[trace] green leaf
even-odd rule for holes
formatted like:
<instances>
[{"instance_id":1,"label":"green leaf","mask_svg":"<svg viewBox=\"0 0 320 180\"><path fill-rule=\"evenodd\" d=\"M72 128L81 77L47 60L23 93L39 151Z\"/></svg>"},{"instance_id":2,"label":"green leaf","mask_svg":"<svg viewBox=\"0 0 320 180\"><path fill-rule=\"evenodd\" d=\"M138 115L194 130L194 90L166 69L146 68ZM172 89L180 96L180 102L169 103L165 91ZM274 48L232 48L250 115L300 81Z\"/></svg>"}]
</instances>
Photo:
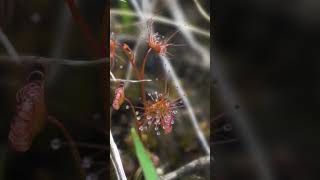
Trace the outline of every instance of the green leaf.
<instances>
[{"instance_id":1,"label":"green leaf","mask_svg":"<svg viewBox=\"0 0 320 180\"><path fill-rule=\"evenodd\" d=\"M131 16L125 15L121 16L121 18L122 22L121 22L124 27L129 26L130 26L130 25L133 21L134 20ZM129 3L124 1L120 1L120 9L124 11L128 11L130 10ZM130 32L133 30L129 28L128 31Z\"/></svg>"},{"instance_id":2,"label":"green leaf","mask_svg":"<svg viewBox=\"0 0 320 180\"><path fill-rule=\"evenodd\" d=\"M131 128L131 136L132 136L135 148L135 152L141 167L142 167L143 173L146 180L155 180L159 179L158 174L157 176L156 170L150 158L149 157L149 153L146 152L142 143L135 129L136 128Z\"/></svg>"}]
</instances>

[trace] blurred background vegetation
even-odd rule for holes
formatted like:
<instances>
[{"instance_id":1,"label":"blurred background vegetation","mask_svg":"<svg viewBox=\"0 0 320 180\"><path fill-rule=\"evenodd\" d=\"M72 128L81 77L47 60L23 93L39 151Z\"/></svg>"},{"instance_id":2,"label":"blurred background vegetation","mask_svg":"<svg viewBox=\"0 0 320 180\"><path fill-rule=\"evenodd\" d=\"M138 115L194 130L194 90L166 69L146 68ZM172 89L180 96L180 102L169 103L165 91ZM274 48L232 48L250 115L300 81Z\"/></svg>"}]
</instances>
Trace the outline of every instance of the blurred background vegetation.
<instances>
[{"instance_id":1,"label":"blurred background vegetation","mask_svg":"<svg viewBox=\"0 0 320 180\"><path fill-rule=\"evenodd\" d=\"M0 63L0 118L1 122L0 129L0 179L8 180L19 179L42 180L59 179L64 180L79 179L79 172L75 167L74 160L60 130L49 125L36 137L30 150L25 153L16 153L9 151L7 141L10 124L14 114L16 101L15 94L25 84L31 65L27 63L18 64L3 57ZM80 29L72 17L67 5L66 1L42 1L32 0L28 1L14 0L10 1L0 0L1 28L20 56L26 55L60 59L79 60L93 60L98 58L91 55L90 50ZM79 66L57 65L48 64L46 76L46 101L49 114L55 117L64 124L76 142L104 145L106 144L105 130L107 122L103 118L103 101L100 82L101 68L97 65ZM90 26L97 41L101 38L102 22L102 16L104 12L105 0L87 1L79 0L75 3L79 5L82 15ZM90 148L80 147L79 150L83 158L93 159L86 171L93 178L98 174L101 178L106 177L108 158L103 151ZM0 44L0 56L9 56L4 48ZM56 151L52 147L60 147ZM54 146L50 144L57 142Z\"/></svg>"},{"instance_id":2,"label":"blurred background vegetation","mask_svg":"<svg viewBox=\"0 0 320 180\"><path fill-rule=\"evenodd\" d=\"M217 1L214 6L217 10L215 14L215 42L213 70L214 112L215 117L224 112L224 117L215 122L215 129L222 129L227 124L232 124L232 132L225 132L221 135L237 140L231 143L215 145L223 137L216 135L213 139L213 151L217 160L214 166L216 180L232 180L236 179L257 180L271 179L276 180L282 180L319 179L319 158L319 115L318 111L319 103L319 47L318 43L320 26L319 3L315 1L257 1L253 0L237 1ZM239 108L235 110L236 104Z\"/></svg>"}]
</instances>

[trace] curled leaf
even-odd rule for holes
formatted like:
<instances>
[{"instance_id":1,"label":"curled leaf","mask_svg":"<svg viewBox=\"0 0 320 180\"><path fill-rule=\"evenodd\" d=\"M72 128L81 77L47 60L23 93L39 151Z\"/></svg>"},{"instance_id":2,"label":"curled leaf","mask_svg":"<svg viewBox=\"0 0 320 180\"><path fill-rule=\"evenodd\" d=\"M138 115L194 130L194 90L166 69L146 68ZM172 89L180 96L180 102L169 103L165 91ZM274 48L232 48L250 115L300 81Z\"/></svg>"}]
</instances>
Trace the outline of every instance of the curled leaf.
<instances>
[{"instance_id":1,"label":"curled leaf","mask_svg":"<svg viewBox=\"0 0 320 180\"><path fill-rule=\"evenodd\" d=\"M44 76L42 72L38 71L33 71L30 75L27 83L23 88L19 90L16 96L17 105L15 114L11 122L9 136L9 144L12 149L16 151L23 152L27 151L31 147L33 139L41 130L43 128L47 114L44 97Z\"/></svg>"}]
</instances>

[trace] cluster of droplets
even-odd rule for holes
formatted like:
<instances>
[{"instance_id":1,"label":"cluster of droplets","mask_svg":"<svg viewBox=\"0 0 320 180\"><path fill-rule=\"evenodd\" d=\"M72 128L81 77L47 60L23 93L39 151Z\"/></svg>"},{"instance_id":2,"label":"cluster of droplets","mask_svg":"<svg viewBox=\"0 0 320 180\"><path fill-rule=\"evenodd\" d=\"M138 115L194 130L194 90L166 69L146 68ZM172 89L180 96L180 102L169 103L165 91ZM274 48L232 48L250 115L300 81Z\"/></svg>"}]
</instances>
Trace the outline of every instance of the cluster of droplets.
<instances>
[{"instance_id":1,"label":"cluster of droplets","mask_svg":"<svg viewBox=\"0 0 320 180\"><path fill-rule=\"evenodd\" d=\"M153 37L153 41L156 43L161 44L164 40L165 37L161 35L157 32L152 35Z\"/></svg>"},{"instance_id":2,"label":"cluster of droplets","mask_svg":"<svg viewBox=\"0 0 320 180\"><path fill-rule=\"evenodd\" d=\"M136 120L141 122L140 123L139 130L144 131L151 128L155 130L157 135L161 135L160 129L161 130L162 129L165 135L172 131L172 127L175 122L176 115L178 114L178 108L182 107L182 102L181 100L171 101L162 94L156 91L153 93L149 93L147 94L150 99L148 105L144 108L144 112L135 111L136 119Z\"/></svg>"}]
</instances>

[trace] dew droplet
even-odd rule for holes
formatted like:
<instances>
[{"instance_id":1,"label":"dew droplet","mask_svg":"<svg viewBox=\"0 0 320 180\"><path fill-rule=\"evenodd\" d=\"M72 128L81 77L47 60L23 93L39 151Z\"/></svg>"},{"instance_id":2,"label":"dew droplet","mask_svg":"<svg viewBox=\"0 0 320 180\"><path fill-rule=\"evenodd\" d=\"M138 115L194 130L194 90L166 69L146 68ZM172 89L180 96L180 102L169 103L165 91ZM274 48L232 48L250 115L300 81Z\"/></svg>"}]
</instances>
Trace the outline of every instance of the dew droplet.
<instances>
[{"instance_id":1,"label":"dew droplet","mask_svg":"<svg viewBox=\"0 0 320 180\"><path fill-rule=\"evenodd\" d=\"M54 139L50 142L52 143L50 144L52 149L54 150L58 150L61 146L62 143L61 143L60 139L56 139L58 138Z\"/></svg>"},{"instance_id":2,"label":"dew droplet","mask_svg":"<svg viewBox=\"0 0 320 180\"><path fill-rule=\"evenodd\" d=\"M143 129L143 126L140 126L139 129L141 131L143 131L144 127Z\"/></svg>"},{"instance_id":3,"label":"dew droplet","mask_svg":"<svg viewBox=\"0 0 320 180\"><path fill-rule=\"evenodd\" d=\"M126 109L129 109L129 105L126 105Z\"/></svg>"},{"instance_id":4,"label":"dew droplet","mask_svg":"<svg viewBox=\"0 0 320 180\"><path fill-rule=\"evenodd\" d=\"M137 119L138 121L142 119L141 118L140 116L137 116Z\"/></svg>"},{"instance_id":5,"label":"dew droplet","mask_svg":"<svg viewBox=\"0 0 320 180\"><path fill-rule=\"evenodd\" d=\"M82 167L86 169L90 168L92 164L92 162L91 158L87 157L84 157L82 161Z\"/></svg>"},{"instance_id":6,"label":"dew droplet","mask_svg":"<svg viewBox=\"0 0 320 180\"><path fill-rule=\"evenodd\" d=\"M134 112L137 114L135 115L139 115L139 112L138 111Z\"/></svg>"},{"instance_id":7,"label":"dew droplet","mask_svg":"<svg viewBox=\"0 0 320 180\"><path fill-rule=\"evenodd\" d=\"M232 129L232 128L231 124L227 124L223 126L224 131L231 131Z\"/></svg>"},{"instance_id":8,"label":"dew droplet","mask_svg":"<svg viewBox=\"0 0 320 180\"><path fill-rule=\"evenodd\" d=\"M158 132L156 133L158 136L161 135L160 131L156 131Z\"/></svg>"}]
</instances>

